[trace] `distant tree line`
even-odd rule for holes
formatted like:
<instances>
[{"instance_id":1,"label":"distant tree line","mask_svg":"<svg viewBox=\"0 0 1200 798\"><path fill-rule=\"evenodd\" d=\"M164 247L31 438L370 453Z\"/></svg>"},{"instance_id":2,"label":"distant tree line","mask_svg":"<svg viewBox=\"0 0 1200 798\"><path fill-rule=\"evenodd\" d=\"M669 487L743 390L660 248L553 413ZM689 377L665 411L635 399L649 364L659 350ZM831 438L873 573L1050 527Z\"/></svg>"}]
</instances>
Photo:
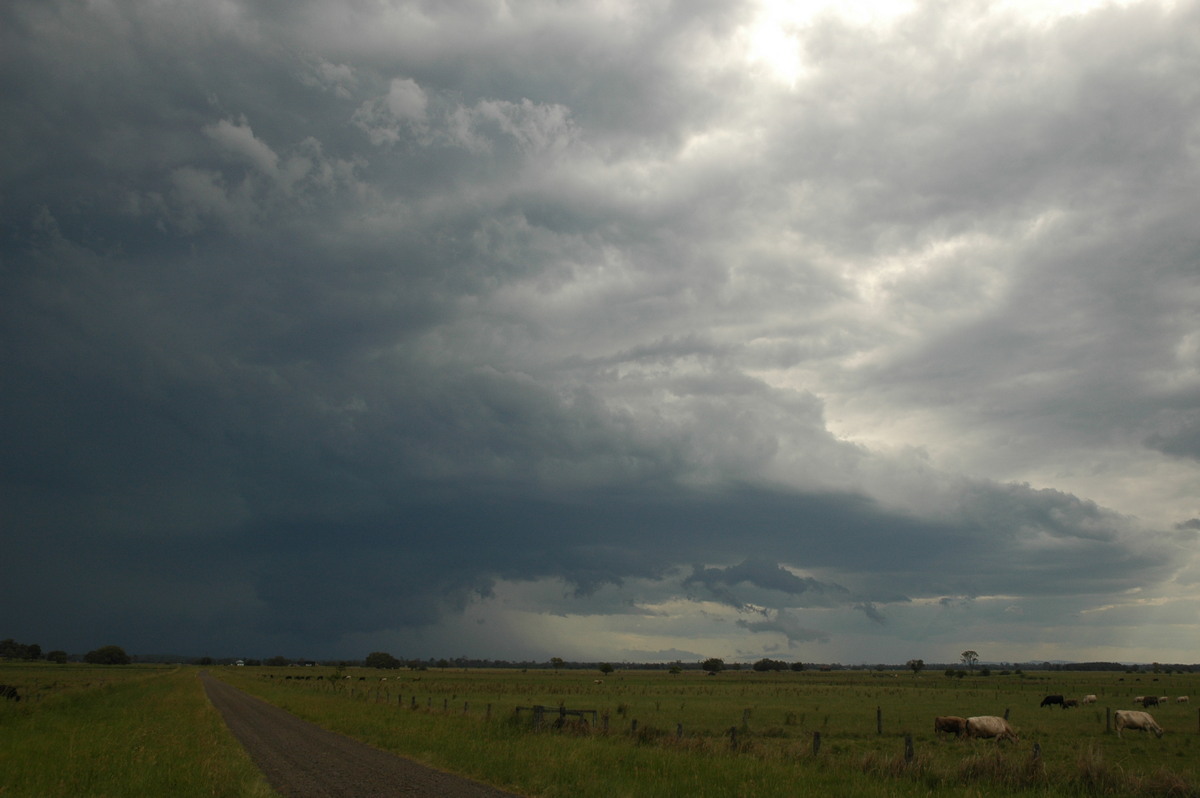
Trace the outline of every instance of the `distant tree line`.
<instances>
[{"instance_id":1,"label":"distant tree line","mask_svg":"<svg viewBox=\"0 0 1200 798\"><path fill-rule=\"evenodd\" d=\"M0 660L42 660L59 663L81 660L91 664L117 665L133 663L188 662L201 666L242 664L248 666L268 666L273 667L317 665L341 667L362 666L381 669L483 668L577 670L597 670L606 675L618 668L629 670L664 670L674 673L690 670L700 670L715 674L727 670L737 671L747 667L755 672L869 670L885 671L910 669L916 676L925 670L943 670L947 676L964 677L968 671L980 676L992 676L992 668L980 667L978 652L965 650L957 663L928 663L921 659L910 659L904 664L851 665L792 662L764 657L751 664L729 663L715 657L693 662L614 663L591 661L570 661L557 656L544 661L487 659L460 657L452 658L404 659L382 651L371 652L362 660L318 660L306 658L290 658L278 655L263 659L245 658L186 657L175 655L129 655L120 646L107 645L80 655L70 655L64 650L43 651L37 643L22 643L9 638L0 641ZM1128 673L1185 673L1200 672L1200 664L1169 664L1163 663L1135 664L1112 662L1044 662L992 663L1000 675L1021 674L1023 670L1044 671L1122 671Z\"/></svg>"},{"instance_id":2,"label":"distant tree line","mask_svg":"<svg viewBox=\"0 0 1200 798\"><path fill-rule=\"evenodd\" d=\"M50 651L44 655L40 646L36 643L30 644L20 643L11 638L0 641L0 659L13 660L37 660L44 659L51 662L64 663L68 661L69 657L65 651L57 650Z\"/></svg>"}]
</instances>

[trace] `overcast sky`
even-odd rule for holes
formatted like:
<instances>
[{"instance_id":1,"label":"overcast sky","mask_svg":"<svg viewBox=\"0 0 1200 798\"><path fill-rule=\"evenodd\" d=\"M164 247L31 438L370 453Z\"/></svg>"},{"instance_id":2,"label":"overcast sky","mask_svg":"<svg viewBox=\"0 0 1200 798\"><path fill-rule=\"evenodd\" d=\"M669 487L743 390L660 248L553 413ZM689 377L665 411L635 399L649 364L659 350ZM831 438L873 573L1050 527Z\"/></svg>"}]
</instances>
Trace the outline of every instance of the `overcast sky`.
<instances>
[{"instance_id":1,"label":"overcast sky","mask_svg":"<svg viewBox=\"0 0 1200 798\"><path fill-rule=\"evenodd\" d=\"M973 648L982 659L1200 662L1200 2L843 3L496 0L8 0L0 5L0 596L0 636L79 653L112 642L133 652L358 659L378 649L400 657L681 661L946 662Z\"/></svg>"}]
</instances>

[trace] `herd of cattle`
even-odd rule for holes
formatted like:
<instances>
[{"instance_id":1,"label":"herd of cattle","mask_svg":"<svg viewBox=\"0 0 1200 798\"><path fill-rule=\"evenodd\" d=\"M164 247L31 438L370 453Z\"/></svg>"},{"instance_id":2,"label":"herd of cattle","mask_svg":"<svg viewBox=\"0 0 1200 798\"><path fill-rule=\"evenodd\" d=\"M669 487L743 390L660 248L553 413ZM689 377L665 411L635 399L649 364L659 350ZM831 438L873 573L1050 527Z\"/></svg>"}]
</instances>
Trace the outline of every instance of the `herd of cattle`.
<instances>
[{"instance_id":1,"label":"herd of cattle","mask_svg":"<svg viewBox=\"0 0 1200 798\"><path fill-rule=\"evenodd\" d=\"M1006 719L998 716L976 716L964 718L957 716L939 716L934 719L934 735L944 733L961 737L1019 741L1018 736ZM1143 710L1116 710L1114 714L1115 728L1119 739L1123 730L1127 729L1153 733L1161 739L1164 731L1149 713ZM1079 699L1067 699L1062 695L1046 695L1039 706L1059 706L1066 709L1096 702L1098 696L1091 694ZM1134 703L1147 707L1169 703L1169 697L1139 696L1134 699ZM1175 703L1189 703L1189 696L1177 696Z\"/></svg>"}]
</instances>

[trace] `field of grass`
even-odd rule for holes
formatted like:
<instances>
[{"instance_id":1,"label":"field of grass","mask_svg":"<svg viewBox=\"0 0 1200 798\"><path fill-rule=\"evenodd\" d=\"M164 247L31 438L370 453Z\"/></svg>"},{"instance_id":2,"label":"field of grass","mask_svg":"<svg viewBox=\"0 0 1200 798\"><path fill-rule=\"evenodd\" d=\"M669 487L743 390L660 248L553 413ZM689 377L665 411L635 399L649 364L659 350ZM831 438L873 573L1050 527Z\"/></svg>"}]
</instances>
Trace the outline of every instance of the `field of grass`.
<instances>
[{"instance_id":1,"label":"field of grass","mask_svg":"<svg viewBox=\"0 0 1200 798\"><path fill-rule=\"evenodd\" d=\"M1152 710L1167 732L1162 739L1127 731L1123 740L1106 731L1106 711L1132 707L1135 695L1192 695L1200 674L1035 673L949 678L939 673L843 671L758 673L746 670L709 677L700 672L620 671L605 677L586 671L455 670L383 671L351 668L337 674L324 668L215 668L216 675L315 722L385 748L527 794L545 796L780 796L819 791L829 795L890 796L922 795L1033 796L1067 795L1200 796L1200 712L1195 704L1171 704ZM931 727L934 715L1006 714L1021 736L1020 744L938 738ZM1040 699L1051 692L1077 697L1096 693L1099 702L1077 709L1039 708ZM554 730L558 707L596 711L596 722ZM530 706L549 707L543 730L534 730Z\"/></svg>"},{"instance_id":2,"label":"field of grass","mask_svg":"<svg viewBox=\"0 0 1200 798\"><path fill-rule=\"evenodd\" d=\"M141 798L152 796L233 796L264 798L275 795L209 703L192 667L60 665L40 663L0 663L0 684L19 686L21 701L0 700L0 796L7 798L44 798L94 796Z\"/></svg>"},{"instance_id":3,"label":"field of grass","mask_svg":"<svg viewBox=\"0 0 1200 798\"><path fill-rule=\"evenodd\" d=\"M1166 731L1163 739L1127 731L1124 740L1105 730L1108 710L1133 707L1134 695L1195 695L1200 674L1036 673L948 678L940 673L846 671L765 673L729 671L710 677L700 672L622 671L606 676L582 670L399 670L234 667L209 669L213 674L323 726L437 766L532 796L671 798L678 796L951 796L1163 796L1200 797L1200 705L1171 703L1151 710ZM101 666L0 663L0 683L20 686L22 702L0 701L0 796L269 796L273 794L210 706L192 667ZM934 715L1006 714L1022 737L1018 745L937 737L931 728ZM1053 692L1076 698L1094 692L1099 702L1076 709L1039 708L1042 696ZM570 714L560 729L558 707L588 711L585 726ZM534 727L531 706L547 707L541 730Z\"/></svg>"}]
</instances>

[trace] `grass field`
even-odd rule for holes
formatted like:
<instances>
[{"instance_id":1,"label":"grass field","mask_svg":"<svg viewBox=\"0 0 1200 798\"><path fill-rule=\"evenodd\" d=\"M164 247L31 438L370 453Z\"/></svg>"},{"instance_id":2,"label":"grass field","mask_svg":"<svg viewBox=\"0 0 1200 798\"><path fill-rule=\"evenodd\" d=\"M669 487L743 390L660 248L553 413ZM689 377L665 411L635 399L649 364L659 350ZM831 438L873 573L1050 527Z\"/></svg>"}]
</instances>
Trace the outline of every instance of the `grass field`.
<instances>
[{"instance_id":1,"label":"grass field","mask_svg":"<svg viewBox=\"0 0 1200 798\"><path fill-rule=\"evenodd\" d=\"M346 669L336 681L332 669L220 669L218 675L304 717L388 749L526 793L550 796L794 795L801 791L868 796L921 795L1200 795L1200 707L1174 703L1175 696L1192 694L1199 677L1193 674L1036 673L948 678L940 673L846 671L760 673L744 670L709 677L700 672L620 671L600 680L599 672L454 670L394 671ZM1006 714L1022 737L1018 745L937 737L931 727L934 715ZM1162 739L1126 731L1124 740L1105 730L1108 709L1134 708L1134 695L1170 695L1173 702L1152 711L1167 731ZM1042 696L1052 693L1099 696L1096 704L1075 709L1039 708ZM585 730L570 723L565 731L552 730L559 706L598 713ZM529 707L550 707L542 732L534 731ZM911 755L906 755L906 736L912 737Z\"/></svg>"},{"instance_id":2,"label":"grass field","mask_svg":"<svg viewBox=\"0 0 1200 798\"><path fill-rule=\"evenodd\" d=\"M274 795L206 698L193 668L137 666L104 666L0 663L0 684L19 686L21 701L0 700L0 795L5 798L110 797L147 798L151 796L238 796L264 798Z\"/></svg>"},{"instance_id":3,"label":"grass field","mask_svg":"<svg viewBox=\"0 0 1200 798\"><path fill-rule=\"evenodd\" d=\"M541 796L668 798L675 796L948 796L1200 796L1200 706L1173 703L1151 710L1166 732L1163 738L1126 731L1125 740L1105 731L1107 710L1132 707L1134 695L1194 695L1200 674L1035 673L948 678L940 673L846 671L757 673L745 669L708 677L701 672L619 671L606 677L580 670L400 670L232 667L208 669L214 674L316 723L442 768L472 776L523 794ZM204 696L193 667L0 664L0 683L21 686L22 702L0 702L0 796L268 796L272 794ZM1006 714L1022 737L1018 745L937 737L931 728L934 715ZM1097 704L1069 710L1038 707L1043 694L1098 695ZM574 722L556 730L557 707L595 711L584 726ZM530 706L549 707L542 730L534 729Z\"/></svg>"}]
</instances>

